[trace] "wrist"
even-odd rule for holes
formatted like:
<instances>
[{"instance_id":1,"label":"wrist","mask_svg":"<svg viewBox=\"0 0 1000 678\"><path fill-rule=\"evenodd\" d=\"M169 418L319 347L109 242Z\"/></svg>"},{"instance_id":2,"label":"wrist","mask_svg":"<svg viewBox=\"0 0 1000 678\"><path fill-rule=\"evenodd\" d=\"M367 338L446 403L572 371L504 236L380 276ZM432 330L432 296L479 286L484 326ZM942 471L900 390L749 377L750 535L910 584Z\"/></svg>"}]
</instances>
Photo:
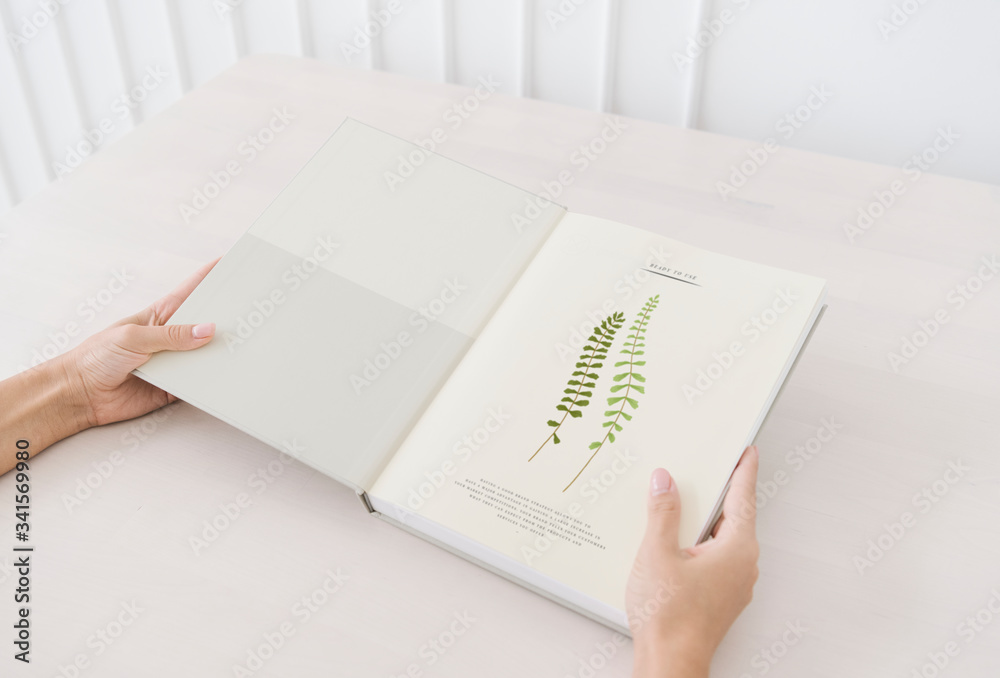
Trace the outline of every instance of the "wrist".
<instances>
[{"instance_id":1,"label":"wrist","mask_svg":"<svg viewBox=\"0 0 1000 678\"><path fill-rule=\"evenodd\" d=\"M16 465L15 450L28 449L31 456L51 445L90 426L90 407L79 379L74 380L66 359L61 356L0 382L0 474L6 473ZM27 449L19 444L21 439L28 442Z\"/></svg>"},{"instance_id":2,"label":"wrist","mask_svg":"<svg viewBox=\"0 0 1000 678\"><path fill-rule=\"evenodd\" d=\"M36 440L31 441L35 452L91 426L90 406L79 378L75 373L68 357L65 353L21 374L19 378L24 380L23 397L16 408L18 423L27 428L26 433L35 436Z\"/></svg>"},{"instance_id":3,"label":"wrist","mask_svg":"<svg viewBox=\"0 0 1000 678\"><path fill-rule=\"evenodd\" d=\"M699 639L650 632L634 636L634 669L633 678L708 678L713 651L705 646Z\"/></svg>"},{"instance_id":4,"label":"wrist","mask_svg":"<svg viewBox=\"0 0 1000 678\"><path fill-rule=\"evenodd\" d=\"M70 354L63 354L45 364L50 366L51 373L47 375L51 398L50 405L55 405L50 410L52 425L59 427L60 431L66 433L61 437L66 437L96 425L94 414L83 381L75 368Z\"/></svg>"}]
</instances>

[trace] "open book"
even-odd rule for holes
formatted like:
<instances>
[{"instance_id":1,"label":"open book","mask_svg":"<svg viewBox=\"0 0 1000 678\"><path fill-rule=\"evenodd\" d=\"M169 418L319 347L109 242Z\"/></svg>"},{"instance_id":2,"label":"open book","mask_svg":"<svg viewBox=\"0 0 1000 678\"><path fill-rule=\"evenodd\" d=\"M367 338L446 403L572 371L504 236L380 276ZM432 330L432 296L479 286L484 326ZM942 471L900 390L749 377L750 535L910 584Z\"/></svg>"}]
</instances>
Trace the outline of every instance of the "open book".
<instances>
[{"instance_id":1,"label":"open book","mask_svg":"<svg viewBox=\"0 0 1000 678\"><path fill-rule=\"evenodd\" d=\"M231 249L171 319L177 323L217 322L216 338L195 352L156 354L137 375L358 491L369 511L626 633L625 584L644 528L648 475L659 465L671 470L683 499L682 547L708 538L734 466L754 438L824 307L825 283L819 279L719 255L612 221L576 214L535 195L353 120L347 120Z\"/></svg>"}]
</instances>

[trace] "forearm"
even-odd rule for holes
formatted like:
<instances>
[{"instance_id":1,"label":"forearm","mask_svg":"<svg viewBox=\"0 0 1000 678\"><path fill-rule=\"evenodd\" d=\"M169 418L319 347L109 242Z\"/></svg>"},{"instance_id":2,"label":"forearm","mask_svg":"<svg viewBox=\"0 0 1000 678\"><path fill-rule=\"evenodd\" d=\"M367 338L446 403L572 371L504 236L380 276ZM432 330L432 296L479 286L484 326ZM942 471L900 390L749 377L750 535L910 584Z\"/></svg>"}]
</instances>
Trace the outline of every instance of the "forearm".
<instances>
[{"instance_id":1,"label":"forearm","mask_svg":"<svg viewBox=\"0 0 1000 678\"><path fill-rule=\"evenodd\" d=\"M86 408L75 394L62 357L50 361L0 382L0 474L4 474L15 466L18 441L27 441L29 454L34 455L56 442L88 427Z\"/></svg>"}]
</instances>

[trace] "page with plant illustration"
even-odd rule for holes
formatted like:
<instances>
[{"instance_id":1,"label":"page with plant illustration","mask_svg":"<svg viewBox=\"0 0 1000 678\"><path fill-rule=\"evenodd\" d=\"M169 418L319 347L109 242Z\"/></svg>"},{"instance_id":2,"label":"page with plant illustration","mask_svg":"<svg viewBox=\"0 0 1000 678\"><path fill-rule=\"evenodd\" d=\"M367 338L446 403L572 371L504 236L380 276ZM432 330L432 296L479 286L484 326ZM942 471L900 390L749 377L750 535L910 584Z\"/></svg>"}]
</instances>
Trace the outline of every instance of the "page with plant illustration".
<instances>
[{"instance_id":1,"label":"page with plant illustration","mask_svg":"<svg viewBox=\"0 0 1000 678\"><path fill-rule=\"evenodd\" d=\"M567 213L369 492L376 507L406 522L412 514L464 536L615 609L623 608L625 581L645 524L644 504L650 471L659 465L669 469L678 483L683 503L682 544L694 544L744 448L752 438L820 306L825 287L822 280L702 251L647 232L593 217Z\"/></svg>"}]
</instances>

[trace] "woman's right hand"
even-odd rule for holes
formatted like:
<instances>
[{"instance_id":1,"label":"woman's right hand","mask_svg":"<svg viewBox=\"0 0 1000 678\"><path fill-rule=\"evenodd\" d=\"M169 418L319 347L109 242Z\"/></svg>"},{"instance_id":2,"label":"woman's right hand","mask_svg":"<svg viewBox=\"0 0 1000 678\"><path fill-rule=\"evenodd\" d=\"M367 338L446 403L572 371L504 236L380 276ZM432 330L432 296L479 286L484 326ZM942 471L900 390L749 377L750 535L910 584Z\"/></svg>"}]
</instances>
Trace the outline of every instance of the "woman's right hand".
<instances>
[{"instance_id":1,"label":"woman's right hand","mask_svg":"<svg viewBox=\"0 0 1000 678\"><path fill-rule=\"evenodd\" d=\"M712 539L690 548L679 549L678 538L681 506L676 484L665 469L656 469L651 478L646 532L629 578L626 603L634 642L635 659L634 678L704 678L708 676L712 656L733 622L752 599L752 591L758 575L757 564L759 549L755 535L758 456L757 447L748 447L734 472L721 517L714 530Z\"/></svg>"}]
</instances>

